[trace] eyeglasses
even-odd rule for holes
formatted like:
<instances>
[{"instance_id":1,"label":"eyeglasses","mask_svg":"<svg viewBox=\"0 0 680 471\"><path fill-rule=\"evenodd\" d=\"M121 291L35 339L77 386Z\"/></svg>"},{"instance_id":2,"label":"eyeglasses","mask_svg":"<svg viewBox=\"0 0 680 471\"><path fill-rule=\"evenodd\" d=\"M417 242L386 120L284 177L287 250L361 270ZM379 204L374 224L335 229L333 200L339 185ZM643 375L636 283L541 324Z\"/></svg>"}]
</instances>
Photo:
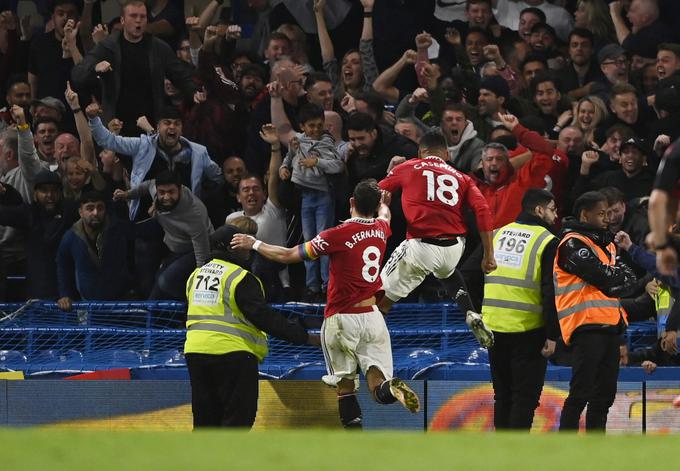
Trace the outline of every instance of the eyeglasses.
<instances>
[{"instance_id":1,"label":"eyeglasses","mask_svg":"<svg viewBox=\"0 0 680 471\"><path fill-rule=\"evenodd\" d=\"M615 64L615 65L620 67L627 66L629 62L628 60L624 59L619 59L617 60L605 61L600 64L603 65L608 65Z\"/></svg>"}]
</instances>

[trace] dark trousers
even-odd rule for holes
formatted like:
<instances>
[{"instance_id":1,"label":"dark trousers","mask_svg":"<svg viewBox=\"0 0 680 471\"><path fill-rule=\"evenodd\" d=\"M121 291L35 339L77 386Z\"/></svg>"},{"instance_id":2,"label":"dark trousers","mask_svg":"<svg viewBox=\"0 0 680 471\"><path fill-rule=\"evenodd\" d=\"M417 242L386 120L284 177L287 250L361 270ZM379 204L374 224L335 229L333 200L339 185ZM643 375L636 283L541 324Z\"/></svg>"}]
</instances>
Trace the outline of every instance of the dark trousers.
<instances>
[{"instance_id":1,"label":"dark trousers","mask_svg":"<svg viewBox=\"0 0 680 471\"><path fill-rule=\"evenodd\" d=\"M483 299L484 285L484 275L481 269L481 264L483 256L483 250L481 245L474 249L466 259L459 264L458 268L466 282L468 294L472 302L473 308L476 312L481 312L481 307Z\"/></svg>"},{"instance_id":2,"label":"dark trousers","mask_svg":"<svg viewBox=\"0 0 680 471\"><path fill-rule=\"evenodd\" d=\"M529 430L532 425L535 410L538 406L547 366L547 359L540 354L546 339L545 331L541 328L521 333L506 333L494 332L494 345L489 350L490 366L494 391L494 424L496 429L512 429Z\"/></svg>"},{"instance_id":3,"label":"dark trousers","mask_svg":"<svg viewBox=\"0 0 680 471\"><path fill-rule=\"evenodd\" d=\"M242 351L221 355L190 353L185 354L189 373L192 392L192 408L194 428L205 427L238 427L251 428L255 421L259 393L258 384L259 375L257 358L251 353Z\"/></svg>"},{"instance_id":4,"label":"dark trousers","mask_svg":"<svg viewBox=\"0 0 680 471\"><path fill-rule=\"evenodd\" d=\"M577 430L581 413L587 404L586 421L586 431L605 431L608 411L614 401L617 389L620 353L619 351L620 337L610 332L601 332L594 330L577 332L572 338L571 343L573 348L572 367L572 376L569 393L562 410L560 421L560 430Z\"/></svg>"},{"instance_id":5,"label":"dark trousers","mask_svg":"<svg viewBox=\"0 0 680 471\"><path fill-rule=\"evenodd\" d=\"M186 299L186 284L189 277L196 268L196 259L193 251L185 253L170 253L165 259L158 270L153 288L149 296L149 300L177 300L181 301Z\"/></svg>"}]
</instances>

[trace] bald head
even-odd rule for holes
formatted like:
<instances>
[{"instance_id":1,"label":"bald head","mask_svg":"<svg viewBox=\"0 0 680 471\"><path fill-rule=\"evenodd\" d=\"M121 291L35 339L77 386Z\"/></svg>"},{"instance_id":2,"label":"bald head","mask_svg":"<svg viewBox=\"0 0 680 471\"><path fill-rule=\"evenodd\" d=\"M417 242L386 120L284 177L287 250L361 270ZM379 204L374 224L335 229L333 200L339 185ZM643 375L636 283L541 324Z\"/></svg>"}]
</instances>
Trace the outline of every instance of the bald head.
<instances>
[{"instance_id":1,"label":"bald head","mask_svg":"<svg viewBox=\"0 0 680 471\"><path fill-rule=\"evenodd\" d=\"M324 111L324 126L326 131L327 131L332 135L336 142L342 141L343 124L341 116L337 112L333 111Z\"/></svg>"},{"instance_id":2,"label":"bald head","mask_svg":"<svg viewBox=\"0 0 680 471\"><path fill-rule=\"evenodd\" d=\"M77 137L69 133L62 133L57 136L54 142L55 149L54 156L58 163L60 164L71 157L80 158L80 143Z\"/></svg>"},{"instance_id":3,"label":"bald head","mask_svg":"<svg viewBox=\"0 0 680 471\"><path fill-rule=\"evenodd\" d=\"M247 172L245 162L239 156L231 156L224 160L222 167L225 181L235 192L238 188L238 186L241 179Z\"/></svg>"},{"instance_id":4,"label":"bald head","mask_svg":"<svg viewBox=\"0 0 680 471\"><path fill-rule=\"evenodd\" d=\"M560 133L558 139L558 148L566 153L579 154L584 150L584 135L581 130L573 126L566 126Z\"/></svg>"},{"instance_id":5,"label":"bald head","mask_svg":"<svg viewBox=\"0 0 680 471\"><path fill-rule=\"evenodd\" d=\"M631 24L633 29L633 32L636 33L641 29L651 24L659 18L659 9L657 0L633 0L628 12L627 17Z\"/></svg>"}]
</instances>

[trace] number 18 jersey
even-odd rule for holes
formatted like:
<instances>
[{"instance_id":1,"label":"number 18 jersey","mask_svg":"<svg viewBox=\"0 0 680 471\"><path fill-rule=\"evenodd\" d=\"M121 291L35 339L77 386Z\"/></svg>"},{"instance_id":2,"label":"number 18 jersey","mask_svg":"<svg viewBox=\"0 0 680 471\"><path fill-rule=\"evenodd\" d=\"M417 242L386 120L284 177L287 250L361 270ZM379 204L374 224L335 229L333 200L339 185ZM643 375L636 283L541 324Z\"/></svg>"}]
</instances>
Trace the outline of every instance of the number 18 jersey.
<instances>
[{"instance_id":1,"label":"number 18 jersey","mask_svg":"<svg viewBox=\"0 0 680 471\"><path fill-rule=\"evenodd\" d=\"M354 305L373 296L381 289L380 270L386 248L386 242L391 234L389 222L383 219L352 218L337 226L323 231L310 241L298 246L303 259L312 260L324 255L329 256L329 279L325 312L325 317L329 317L337 313L345 313Z\"/></svg>"},{"instance_id":2,"label":"number 18 jersey","mask_svg":"<svg viewBox=\"0 0 680 471\"><path fill-rule=\"evenodd\" d=\"M468 207L474 210L480 231L491 231L491 220L488 204L472 179L449 165L439 157L429 155L428 157L409 160L395 167L379 184L380 188L392 192L402 188L402 207L407 223L407 238L431 238L467 234L467 227L463 218L463 208Z\"/></svg>"}]
</instances>

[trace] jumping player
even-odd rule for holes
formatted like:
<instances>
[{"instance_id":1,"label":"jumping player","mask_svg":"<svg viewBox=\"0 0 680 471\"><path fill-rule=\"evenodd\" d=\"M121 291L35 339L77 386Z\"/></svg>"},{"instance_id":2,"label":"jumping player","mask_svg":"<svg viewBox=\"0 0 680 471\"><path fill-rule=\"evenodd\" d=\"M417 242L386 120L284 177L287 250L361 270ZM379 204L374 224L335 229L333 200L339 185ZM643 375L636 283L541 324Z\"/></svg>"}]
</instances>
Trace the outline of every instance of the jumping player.
<instances>
[{"instance_id":1,"label":"jumping player","mask_svg":"<svg viewBox=\"0 0 680 471\"><path fill-rule=\"evenodd\" d=\"M446 141L441 132L432 130L425 134L421 139L417 158L406 161L396 166L379 184L380 188L390 192L402 189L402 205L407 224L407 237L392 254L382 271L382 279L385 295L379 302L379 309L386 314L394 303L410 294L430 274L441 280L466 314L466 322L481 345L488 348L493 344L493 333L485 327L480 314L474 312L461 275L452 276L463 253L467 228L463 220L463 209L469 206L475 213L484 251L482 266L483 273L489 273L496 268L492 240L492 220L487 202L470 177L461 173L447 163L448 153Z\"/></svg>"},{"instance_id":2,"label":"jumping player","mask_svg":"<svg viewBox=\"0 0 680 471\"><path fill-rule=\"evenodd\" d=\"M377 307L375 293L381 288L380 269L386 248L386 240L391 235L390 226L389 193L381 192L375 180L371 179L357 183L350 201L351 218L337 226L323 231L310 241L292 248L269 245L243 233L235 235L231 244L233 248L252 249L268 259L287 264L316 259L323 255L329 256L329 272L328 295L321 332L321 343L328 373L323 378L324 383L337 387L341 422L345 428L362 428L362 415L355 393L358 387L357 366L365 375L367 383L375 401L381 404L389 404L398 401L411 412L417 412L420 407L418 395L400 379L394 378L390 336L382 314Z\"/></svg>"}]
</instances>

